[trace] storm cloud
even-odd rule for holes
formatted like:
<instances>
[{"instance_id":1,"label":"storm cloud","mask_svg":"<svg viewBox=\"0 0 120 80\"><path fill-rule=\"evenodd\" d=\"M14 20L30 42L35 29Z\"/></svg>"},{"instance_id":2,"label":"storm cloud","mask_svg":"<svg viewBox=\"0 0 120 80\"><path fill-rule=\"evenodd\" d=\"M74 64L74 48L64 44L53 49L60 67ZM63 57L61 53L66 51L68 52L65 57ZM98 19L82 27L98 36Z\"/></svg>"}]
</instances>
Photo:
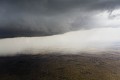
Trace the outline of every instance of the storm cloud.
<instances>
[{"instance_id":1,"label":"storm cloud","mask_svg":"<svg viewBox=\"0 0 120 80\"><path fill-rule=\"evenodd\" d=\"M120 7L120 1L118 0L77 0L0 0L0 38L14 37L29 36L45 36L59 34L64 33L70 31L84 29L89 29L99 27L107 27L110 25L102 25L98 26L96 25L100 25L95 21L100 19L96 18L96 15L102 12L106 11L110 14L115 10L119 9ZM114 17L119 16L119 14L118 14L114 15L111 16ZM108 14L108 18L110 18L110 17ZM117 26L119 25L117 24L116 24ZM113 24L112 28L114 26Z\"/></svg>"}]
</instances>

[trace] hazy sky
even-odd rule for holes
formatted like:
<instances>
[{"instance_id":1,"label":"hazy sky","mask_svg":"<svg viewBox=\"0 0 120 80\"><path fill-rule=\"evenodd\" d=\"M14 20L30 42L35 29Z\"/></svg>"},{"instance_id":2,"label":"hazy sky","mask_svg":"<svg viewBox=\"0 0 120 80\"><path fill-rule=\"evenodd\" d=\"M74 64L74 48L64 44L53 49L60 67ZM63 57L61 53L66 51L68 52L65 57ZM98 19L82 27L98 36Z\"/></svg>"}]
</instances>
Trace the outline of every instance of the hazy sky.
<instances>
[{"instance_id":1,"label":"hazy sky","mask_svg":"<svg viewBox=\"0 0 120 80\"><path fill-rule=\"evenodd\" d=\"M99 28L101 29L95 28L97 29L84 30L69 32L61 35L57 35L45 37L23 37L19 38L1 39L0 42L0 55L7 55L22 53L26 53L28 54L33 53L31 54L39 53L41 54L53 52L64 53L70 53L75 54L77 52L92 52L92 54L95 50L95 52L108 51L115 50L111 48L120 48L120 28Z\"/></svg>"},{"instance_id":2,"label":"hazy sky","mask_svg":"<svg viewBox=\"0 0 120 80\"><path fill-rule=\"evenodd\" d=\"M0 54L11 54L25 51L26 52L42 52L58 51L62 52L67 51L71 52L73 51L77 52L78 51L87 51L91 50L96 51L102 49L108 49L115 44L114 46L119 43L120 45L120 0L0 0ZM15 37L20 37L18 38Z\"/></svg>"},{"instance_id":3,"label":"hazy sky","mask_svg":"<svg viewBox=\"0 0 120 80\"><path fill-rule=\"evenodd\" d=\"M120 0L0 0L0 38L14 37L25 36L41 36L52 35L60 33L62 33L74 30L89 29L103 27L116 27L120 26L119 20L117 19L120 19L120 9L119 11L120 5Z\"/></svg>"}]
</instances>

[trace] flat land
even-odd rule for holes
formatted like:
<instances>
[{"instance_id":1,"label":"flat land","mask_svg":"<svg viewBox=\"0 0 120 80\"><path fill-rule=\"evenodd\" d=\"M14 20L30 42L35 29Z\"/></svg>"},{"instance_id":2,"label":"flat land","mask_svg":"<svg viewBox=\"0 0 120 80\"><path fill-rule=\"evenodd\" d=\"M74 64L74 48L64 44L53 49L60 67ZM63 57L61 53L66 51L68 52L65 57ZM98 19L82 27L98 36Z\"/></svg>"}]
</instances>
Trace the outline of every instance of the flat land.
<instances>
[{"instance_id":1,"label":"flat land","mask_svg":"<svg viewBox=\"0 0 120 80\"><path fill-rule=\"evenodd\" d=\"M120 80L120 55L116 54L98 54L100 55L94 54L79 54L75 55L69 54L70 55L46 54L42 55L38 54L39 55L24 55L6 56L1 56L0 59L0 80Z\"/></svg>"}]
</instances>

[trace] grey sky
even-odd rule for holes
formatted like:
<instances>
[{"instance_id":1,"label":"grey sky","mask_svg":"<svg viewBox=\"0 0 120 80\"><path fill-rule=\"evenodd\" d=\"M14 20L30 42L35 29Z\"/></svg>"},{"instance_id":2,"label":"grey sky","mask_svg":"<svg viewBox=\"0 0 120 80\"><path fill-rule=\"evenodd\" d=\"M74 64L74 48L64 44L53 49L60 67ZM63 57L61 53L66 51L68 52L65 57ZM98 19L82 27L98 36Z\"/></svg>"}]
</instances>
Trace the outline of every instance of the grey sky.
<instances>
[{"instance_id":1,"label":"grey sky","mask_svg":"<svg viewBox=\"0 0 120 80\"><path fill-rule=\"evenodd\" d=\"M120 0L0 0L0 38L12 37L29 36L44 36L58 34L74 30L87 29L95 28L98 27L106 27L106 25L104 26L103 25L99 26L99 25L96 21L100 19L93 17L97 16L95 15L107 10L109 14L110 13L115 10L120 8ZM116 17L120 15L118 14L112 16L111 17ZM107 27L109 26L108 24ZM114 18L110 18L112 19ZM97 24L98 26L96 26Z\"/></svg>"}]
</instances>

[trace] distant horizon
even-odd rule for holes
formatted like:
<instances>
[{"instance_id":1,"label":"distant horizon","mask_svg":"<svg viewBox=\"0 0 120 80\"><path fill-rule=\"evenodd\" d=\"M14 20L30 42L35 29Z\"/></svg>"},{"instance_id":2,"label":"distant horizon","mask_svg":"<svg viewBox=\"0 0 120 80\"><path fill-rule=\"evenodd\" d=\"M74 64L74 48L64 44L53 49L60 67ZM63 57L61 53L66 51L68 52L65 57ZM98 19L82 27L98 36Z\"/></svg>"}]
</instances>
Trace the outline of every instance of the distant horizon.
<instances>
[{"instance_id":1,"label":"distant horizon","mask_svg":"<svg viewBox=\"0 0 120 80\"><path fill-rule=\"evenodd\" d=\"M62 34L50 36L42 37L23 37L13 38L1 39L0 42L0 55L9 55L21 53L25 53L29 52L31 54L44 53L42 54L46 53L59 52L65 54L63 53L74 54L81 52L85 52L94 53L100 52L109 51L119 52L119 50L114 49L117 48L119 49L120 47L118 43L119 43L120 39L119 34L120 36L120 28L97 28L95 29L86 30L74 31ZM117 45L119 46L116 46Z\"/></svg>"}]
</instances>

